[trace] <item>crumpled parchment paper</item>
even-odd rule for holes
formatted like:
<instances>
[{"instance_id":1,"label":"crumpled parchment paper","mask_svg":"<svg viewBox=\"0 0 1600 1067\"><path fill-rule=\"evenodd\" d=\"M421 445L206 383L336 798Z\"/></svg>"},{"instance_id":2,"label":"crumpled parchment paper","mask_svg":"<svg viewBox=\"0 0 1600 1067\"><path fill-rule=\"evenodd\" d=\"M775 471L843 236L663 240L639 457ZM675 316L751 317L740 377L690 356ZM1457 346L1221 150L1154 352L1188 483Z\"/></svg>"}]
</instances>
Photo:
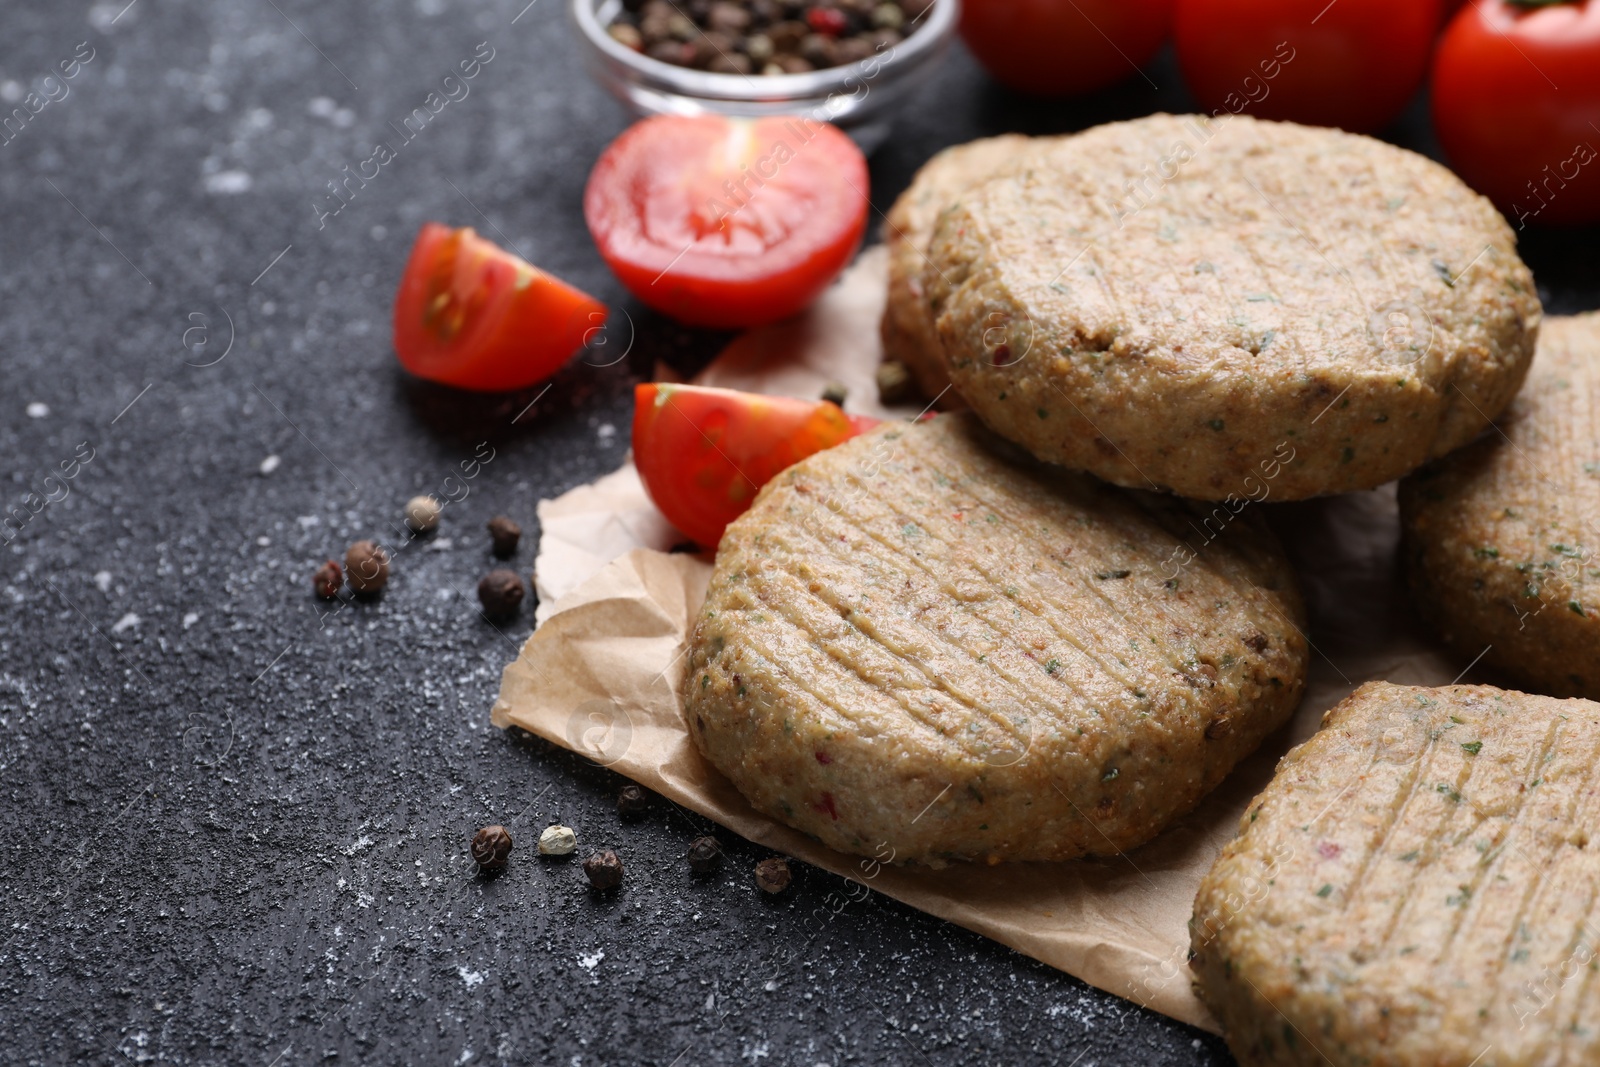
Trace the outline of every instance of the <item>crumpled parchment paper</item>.
<instances>
[{"instance_id":1,"label":"crumpled parchment paper","mask_svg":"<svg viewBox=\"0 0 1600 1067\"><path fill-rule=\"evenodd\" d=\"M683 539L652 507L631 465L540 506L539 627L505 671L491 720L502 728L513 724L588 756L745 837L987 936L1136 1003L1215 1033L1216 1024L1193 994L1187 966L1187 923L1199 881L1284 752L1317 729L1322 713L1367 679L1424 685L1448 684L1463 667L1435 645L1411 613L1397 570L1398 522L1393 487L1318 501L1265 506L1299 571L1308 604L1313 655L1307 697L1289 725L1272 737L1193 812L1153 841L1124 856L1057 864L959 865L940 870L900 867L835 852L757 812L696 750L682 722L678 697L688 630L704 596L712 565L707 558L663 551ZM852 411L892 416L877 406L873 375L879 356L877 325L883 304L886 258L881 247L869 250L806 317L740 337L697 382L812 397L831 379L848 384Z\"/></svg>"}]
</instances>

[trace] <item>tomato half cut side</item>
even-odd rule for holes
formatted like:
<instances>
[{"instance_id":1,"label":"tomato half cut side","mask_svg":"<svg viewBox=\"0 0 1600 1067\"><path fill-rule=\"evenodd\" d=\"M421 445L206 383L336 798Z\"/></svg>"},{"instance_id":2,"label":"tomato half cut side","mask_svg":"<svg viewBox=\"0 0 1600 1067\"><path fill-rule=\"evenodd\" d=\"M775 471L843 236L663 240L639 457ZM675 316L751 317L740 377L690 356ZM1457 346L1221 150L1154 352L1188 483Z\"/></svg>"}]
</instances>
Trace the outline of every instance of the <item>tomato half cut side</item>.
<instances>
[{"instance_id":1,"label":"tomato half cut side","mask_svg":"<svg viewBox=\"0 0 1600 1067\"><path fill-rule=\"evenodd\" d=\"M607 310L602 303L477 235L472 228L453 229L430 221L419 231L397 293L394 312L394 347L403 368L419 377L469 390L502 391L525 387L551 376L604 325Z\"/></svg>"},{"instance_id":2,"label":"tomato half cut side","mask_svg":"<svg viewBox=\"0 0 1600 1067\"><path fill-rule=\"evenodd\" d=\"M586 221L603 258L629 290L647 305L686 324L722 328L750 327L789 317L813 301L850 261L861 242L867 220L868 171L863 153L838 128L800 117L751 120L720 117L663 115L646 119L629 128L602 153L588 180L584 203Z\"/></svg>"},{"instance_id":3,"label":"tomato half cut side","mask_svg":"<svg viewBox=\"0 0 1600 1067\"><path fill-rule=\"evenodd\" d=\"M650 498L670 522L701 546L716 547L727 525L745 511L768 481L798 460L838 444L879 424L879 419L847 415L834 403L764 395L715 388L644 382L637 386L633 434L634 462Z\"/></svg>"}]
</instances>

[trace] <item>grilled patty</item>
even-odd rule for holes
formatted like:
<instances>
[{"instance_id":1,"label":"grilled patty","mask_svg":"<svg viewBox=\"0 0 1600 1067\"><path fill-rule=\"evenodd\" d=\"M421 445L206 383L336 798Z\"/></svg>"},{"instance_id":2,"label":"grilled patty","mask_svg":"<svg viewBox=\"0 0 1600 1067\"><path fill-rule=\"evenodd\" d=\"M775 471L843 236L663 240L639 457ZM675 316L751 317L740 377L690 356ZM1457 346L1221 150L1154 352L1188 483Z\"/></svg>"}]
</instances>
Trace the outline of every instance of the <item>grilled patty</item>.
<instances>
[{"instance_id":1,"label":"grilled patty","mask_svg":"<svg viewBox=\"0 0 1600 1067\"><path fill-rule=\"evenodd\" d=\"M1428 689L1369 682L1325 715L1322 730L1287 756L1201 884L1191 925L1192 962L1202 999L1224 1026L1229 1046L1243 1067L1382 1064L1392 1067L1491 1067L1600 1062L1600 921L1592 912L1600 891L1600 852L1590 845L1589 833L1600 821L1600 706L1473 685Z\"/></svg>"},{"instance_id":2,"label":"grilled patty","mask_svg":"<svg viewBox=\"0 0 1600 1067\"><path fill-rule=\"evenodd\" d=\"M1541 308L1511 231L1492 206L1439 164L1371 138L1286 123L1158 115L1092 129L1030 154L1024 168L969 189L937 222L922 278L952 382L984 422L1040 457L1129 486L1164 488L1195 499L1226 499L1278 448L1296 453L1272 488L1276 500L1379 486L1467 442L1504 408L1519 387L1532 356Z\"/></svg>"},{"instance_id":3,"label":"grilled patty","mask_svg":"<svg viewBox=\"0 0 1600 1067\"><path fill-rule=\"evenodd\" d=\"M1417 607L1449 644L1464 656L1477 657L1542 693L1600 699L1600 430L1596 397L1600 395L1600 313L1545 319L1529 381L1498 425L1500 429L1403 481L1400 493L1408 577Z\"/></svg>"},{"instance_id":4,"label":"grilled patty","mask_svg":"<svg viewBox=\"0 0 1600 1067\"><path fill-rule=\"evenodd\" d=\"M802 461L775 479L724 536L692 643L685 685L685 716L698 746L756 807L840 850L904 862L1051 860L1112 853L1144 842L1189 809L1293 710L1303 689L1306 660L1299 594L1279 545L1253 512L1214 517L1170 497L1132 492L1036 463L995 439L968 415L947 415L915 425L894 424ZM1191 550L1196 528L1220 522L1214 539Z\"/></svg>"}]
</instances>

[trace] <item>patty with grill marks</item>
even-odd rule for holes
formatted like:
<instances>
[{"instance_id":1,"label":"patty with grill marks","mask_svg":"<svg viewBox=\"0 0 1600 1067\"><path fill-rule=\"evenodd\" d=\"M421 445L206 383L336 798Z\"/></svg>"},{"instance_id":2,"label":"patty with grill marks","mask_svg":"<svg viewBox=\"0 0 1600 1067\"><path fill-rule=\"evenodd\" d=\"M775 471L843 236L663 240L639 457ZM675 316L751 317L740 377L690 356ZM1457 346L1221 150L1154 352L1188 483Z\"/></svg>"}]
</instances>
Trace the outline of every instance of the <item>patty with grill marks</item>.
<instances>
[{"instance_id":1,"label":"patty with grill marks","mask_svg":"<svg viewBox=\"0 0 1600 1067\"><path fill-rule=\"evenodd\" d=\"M1408 578L1418 609L1450 645L1466 657L1477 657L1541 693L1600 699L1600 401L1600 313L1546 319L1541 330L1537 357L1526 384L1494 432L1404 480L1399 490Z\"/></svg>"},{"instance_id":2,"label":"patty with grill marks","mask_svg":"<svg viewBox=\"0 0 1600 1067\"><path fill-rule=\"evenodd\" d=\"M725 534L692 642L684 688L685 719L699 748L758 809L842 851L898 862L1053 860L1115 853L1144 842L1191 808L1293 711L1303 691L1307 657L1300 597L1281 548L1255 513L1240 511L1198 552L1184 544L1211 517L1169 496L1128 491L1033 461L958 413L911 425L891 424L796 464L777 477Z\"/></svg>"},{"instance_id":3,"label":"patty with grill marks","mask_svg":"<svg viewBox=\"0 0 1600 1067\"><path fill-rule=\"evenodd\" d=\"M1421 156L1363 136L1278 122L1157 115L1091 129L1030 153L1024 167L971 188L936 223L922 279L954 387L988 425L1043 458L1129 486L1169 489L1185 497L1220 501L1258 477L1258 464L1284 446L1297 454L1271 486L1273 499L1295 499L1378 486L1470 441L1509 403L1527 373L1542 312L1530 273L1517 254L1514 234L1493 206L1445 168Z\"/></svg>"},{"instance_id":4,"label":"patty with grill marks","mask_svg":"<svg viewBox=\"0 0 1600 1067\"><path fill-rule=\"evenodd\" d=\"M1600 823L1600 703L1536 696L1484 686L1418 688L1370 682L1325 714L1321 731L1285 757L1200 886L1191 925L1191 959L1201 998L1223 1025L1229 1046L1243 1067L1381 1064L1397 1067L1505 1067L1600 1061L1600 854L1589 835Z\"/></svg>"},{"instance_id":5,"label":"patty with grill marks","mask_svg":"<svg viewBox=\"0 0 1600 1067\"><path fill-rule=\"evenodd\" d=\"M1019 134L1006 134L946 148L927 161L888 212L883 237L889 252L888 293L881 326L884 359L905 363L926 398L939 398L940 407L960 406L959 394L947 390L950 383L922 284L928 243L939 215L953 205L968 187L1018 165L1028 148L1041 141Z\"/></svg>"}]
</instances>

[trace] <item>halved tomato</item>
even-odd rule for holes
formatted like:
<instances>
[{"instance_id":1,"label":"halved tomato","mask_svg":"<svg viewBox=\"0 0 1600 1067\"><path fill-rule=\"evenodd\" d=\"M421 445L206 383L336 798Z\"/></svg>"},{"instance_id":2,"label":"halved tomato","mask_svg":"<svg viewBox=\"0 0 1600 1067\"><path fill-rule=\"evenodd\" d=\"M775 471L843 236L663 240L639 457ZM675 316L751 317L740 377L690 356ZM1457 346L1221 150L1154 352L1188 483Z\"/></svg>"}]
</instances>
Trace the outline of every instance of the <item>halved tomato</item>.
<instances>
[{"instance_id":1,"label":"halved tomato","mask_svg":"<svg viewBox=\"0 0 1600 1067\"><path fill-rule=\"evenodd\" d=\"M866 229L868 173L863 153L838 128L800 117L751 120L720 117L662 115L636 122L607 148L592 170L585 193L585 218L602 255L626 287L648 306L688 324L724 328L748 327L783 319L811 303L852 258Z\"/></svg>"},{"instance_id":2,"label":"halved tomato","mask_svg":"<svg viewBox=\"0 0 1600 1067\"><path fill-rule=\"evenodd\" d=\"M500 391L520 388L552 376L604 323L608 310L599 301L478 236L471 228L453 229L429 221L419 231L397 293L394 314L394 347L403 367L419 377L468 390Z\"/></svg>"},{"instance_id":3,"label":"halved tomato","mask_svg":"<svg viewBox=\"0 0 1600 1067\"><path fill-rule=\"evenodd\" d=\"M633 425L633 461L653 502L677 528L703 546L716 547L728 523L744 512L767 481L802 458L838 444L879 424L879 419L847 415L834 403L765 395L715 388L643 382L636 387L636 407Z\"/></svg>"}]
</instances>

